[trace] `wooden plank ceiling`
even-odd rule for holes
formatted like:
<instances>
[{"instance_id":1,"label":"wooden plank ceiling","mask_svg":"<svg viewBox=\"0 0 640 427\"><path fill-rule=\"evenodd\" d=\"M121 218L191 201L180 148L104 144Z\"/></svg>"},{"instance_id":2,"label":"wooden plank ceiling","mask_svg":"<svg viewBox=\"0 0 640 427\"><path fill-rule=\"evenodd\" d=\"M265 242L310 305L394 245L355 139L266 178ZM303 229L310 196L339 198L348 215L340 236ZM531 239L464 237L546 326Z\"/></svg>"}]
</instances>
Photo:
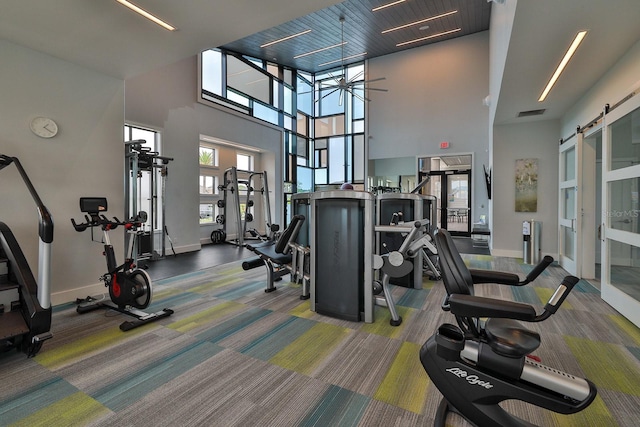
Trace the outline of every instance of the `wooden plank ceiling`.
<instances>
[{"instance_id":1,"label":"wooden plank ceiling","mask_svg":"<svg viewBox=\"0 0 640 427\"><path fill-rule=\"evenodd\" d=\"M491 5L487 0L408 0L375 12L373 8L389 3L394 0L348 0L336 5L222 46L226 49L313 73L341 66L342 58L358 55L353 58L344 60L344 65L429 44L464 36L489 29ZM457 12L444 17L413 25L384 34L385 30L453 11ZM343 25L345 45L295 59L295 56L341 43ZM264 48L260 45L311 29L309 33ZM397 44L453 30L459 31L398 47ZM344 16L344 24L339 20Z\"/></svg>"}]
</instances>

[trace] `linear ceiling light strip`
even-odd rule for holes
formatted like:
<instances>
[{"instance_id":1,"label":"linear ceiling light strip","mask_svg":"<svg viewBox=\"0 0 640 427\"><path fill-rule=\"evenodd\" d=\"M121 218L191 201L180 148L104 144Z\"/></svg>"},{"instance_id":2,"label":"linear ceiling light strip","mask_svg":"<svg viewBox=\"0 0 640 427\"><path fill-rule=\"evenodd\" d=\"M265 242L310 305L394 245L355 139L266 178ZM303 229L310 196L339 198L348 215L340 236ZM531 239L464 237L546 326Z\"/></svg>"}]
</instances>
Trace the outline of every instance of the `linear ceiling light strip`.
<instances>
[{"instance_id":1,"label":"linear ceiling light strip","mask_svg":"<svg viewBox=\"0 0 640 427\"><path fill-rule=\"evenodd\" d=\"M390 3L379 6L372 9L372 12L374 12L393 6L404 2L407 0L398 0Z\"/></svg>"},{"instance_id":2,"label":"linear ceiling light strip","mask_svg":"<svg viewBox=\"0 0 640 427\"><path fill-rule=\"evenodd\" d=\"M566 66L579 46L582 41L586 35L587 31L580 31L576 36L573 41L545 88L542 93L538 101L539 102L544 101Z\"/></svg>"},{"instance_id":3,"label":"linear ceiling light strip","mask_svg":"<svg viewBox=\"0 0 640 427\"><path fill-rule=\"evenodd\" d=\"M294 56L294 59L296 59L310 55L321 52L327 50L345 45L348 42L344 42L329 46L319 49L309 52Z\"/></svg>"},{"instance_id":4,"label":"linear ceiling light strip","mask_svg":"<svg viewBox=\"0 0 640 427\"><path fill-rule=\"evenodd\" d=\"M461 30L461 28L456 28L458 29L451 30L444 32L425 37L420 38L396 44L396 47L400 47L406 45L434 38L450 34L457 32Z\"/></svg>"},{"instance_id":5,"label":"linear ceiling light strip","mask_svg":"<svg viewBox=\"0 0 640 427\"><path fill-rule=\"evenodd\" d=\"M382 31L381 34L385 34L391 32L401 29L416 25L430 21L448 16L454 14L458 12L458 10L455 10L450 12L444 13L439 15L424 19L407 24L393 28Z\"/></svg>"},{"instance_id":6,"label":"linear ceiling light strip","mask_svg":"<svg viewBox=\"0 0 640 427\"><path fill-rule=\"evenodd\" d=\"M262 45L259 47L263 48L282 42L291 39L308 33L312 31L313 30L309 29L306 30L299 33L284 37L280 39L269 42Z\"/></svg>"},{"instance_id":7,"label":"linear ceiling light strip","mask_svg":"<svg viewBox=\"0 0 640 427\"><path fill-rule=\"evenodd\" d=\"M139 14L157 24L170 31L175 31L176 28L159 18L141 8L130 2L126 0L115 0L119 3L125 6L131 10Z\"/></svg>"},{"instance_id":8,"label":"linear ceiling light strip","mask_svg":"<svg viewBox=\"0 0 640 427\"><path fill-rule=\"evenodd\" d=\"M351 59L362 56L367 55L367 52L363 52L355 55L353 55L336 60L327 62L322 64L317 65L319 66L323 66L346 60Z\"/></svg>"}]
</instances>

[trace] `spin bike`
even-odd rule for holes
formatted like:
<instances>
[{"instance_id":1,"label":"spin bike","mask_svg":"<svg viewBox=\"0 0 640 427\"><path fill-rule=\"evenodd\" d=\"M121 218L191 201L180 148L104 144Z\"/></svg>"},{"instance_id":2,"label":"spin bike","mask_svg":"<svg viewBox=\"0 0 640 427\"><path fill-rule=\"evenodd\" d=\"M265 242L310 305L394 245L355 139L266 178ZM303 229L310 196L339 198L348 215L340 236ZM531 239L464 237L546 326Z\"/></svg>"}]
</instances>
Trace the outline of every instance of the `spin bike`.
<instances>
[{"instance_id":1,"label":"spin bike","mask_svg":"<svg viewBox=\"0 0 640 427\"><path fill-rule=\"evenodd\" d=\"M100 278L108 289L110 301L106 300L106 296L98 297L89 297L77 300L77 312L81 314L101 308L109 308L136 318L136 320L122 323L119 328L124 332L174 314L173 310L167 308L155 313L147 313L140 310L148 307L152 298L152 284L148 273L135 265L133 255L135 236L146 220L147 216L144 211L127 221L121 221L115 217L111 221L100 212L107 212L107 199L100 197L82 197L79 202L81 211L85 214L85 223L78 223L71 219L75 231L82 232L89 228L101 227L103 233L104 253L108 271ZM119 226L124 226L129 236L125 262L118 266L116 260L114 250L109 238L109 232Z\"/></svg>"}]
</instances>

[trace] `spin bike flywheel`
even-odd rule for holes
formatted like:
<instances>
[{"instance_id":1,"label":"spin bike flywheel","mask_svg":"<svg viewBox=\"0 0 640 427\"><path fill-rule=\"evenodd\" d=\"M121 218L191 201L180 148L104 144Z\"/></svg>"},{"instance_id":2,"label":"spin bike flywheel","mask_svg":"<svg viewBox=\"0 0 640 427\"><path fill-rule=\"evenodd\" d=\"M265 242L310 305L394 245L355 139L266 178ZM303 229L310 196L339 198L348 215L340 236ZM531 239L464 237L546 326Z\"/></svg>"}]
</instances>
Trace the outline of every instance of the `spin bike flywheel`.
<instances>
[{"instance_id":1,"label":"spin bike flywheel","mask_svg":"<svg viewBox=\"0 0 640 427\"><path fill-rule=\"evenodd\" d=\"M119 273L113 274L109 288L109 292L111 300L120 307L131 306L140 309L144 309L150 304L152 297L152 291L151 280L148 274L143 270L137 268L126 273Z\"/></svg>"}]
</instances>

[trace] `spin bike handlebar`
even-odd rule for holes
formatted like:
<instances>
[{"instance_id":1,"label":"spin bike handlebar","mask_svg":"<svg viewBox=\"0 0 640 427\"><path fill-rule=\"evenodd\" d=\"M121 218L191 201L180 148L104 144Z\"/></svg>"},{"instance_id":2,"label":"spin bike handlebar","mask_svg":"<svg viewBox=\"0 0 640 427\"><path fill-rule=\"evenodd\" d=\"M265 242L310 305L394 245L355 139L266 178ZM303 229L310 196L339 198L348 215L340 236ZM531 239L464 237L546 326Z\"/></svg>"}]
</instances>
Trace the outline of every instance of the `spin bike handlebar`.
<instances>
[{"instance_id":1,"label":"spin bike handlebar","mask_svg":"<svg viewBox=\"0 0 640 427\"><path fill-rule=\"evenodd\" d=\"M79 232L85 231L87 228L100 227L105 231L109 231L114 229L121 225L125 227L128 230L135 230L140 227L141 227L144 221L140 212L137 216L127 221L120 221L117 217L113 217L113 220L109 220L105 215L85 215L85 222L79 224L72 218L70 219L75 230Z\"/></svg>"}]
</instances>

